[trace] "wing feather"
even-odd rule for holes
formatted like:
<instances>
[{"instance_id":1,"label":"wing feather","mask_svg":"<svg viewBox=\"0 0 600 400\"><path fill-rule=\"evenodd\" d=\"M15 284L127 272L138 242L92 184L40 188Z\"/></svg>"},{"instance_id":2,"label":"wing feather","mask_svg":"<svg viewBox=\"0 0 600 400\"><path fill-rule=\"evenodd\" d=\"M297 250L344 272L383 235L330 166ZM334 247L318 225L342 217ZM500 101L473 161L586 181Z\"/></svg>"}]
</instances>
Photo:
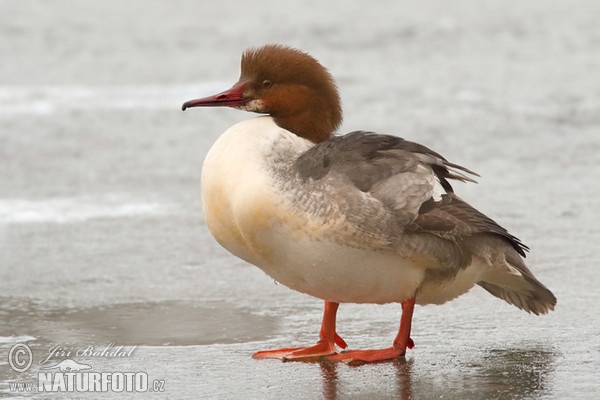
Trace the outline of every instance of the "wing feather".
<instances>
[{"instance_id":1,"label":"wing feather","mask_svg":"<svg viewBox=\"0 0 600 400\"><path fill-rule=\"evenodd\" d=\"M355 131L343 136L337 136L327 141L317 144L297 159L295 165L302 178L318 180L333 175L351 184L357 189L380 201L393 215L404 233L427 234L459 244L464 238L481 233L489 233L503 237L522 257L528 249L519 239L510 234L497 223L456 196L449 180L456 180L466 182L476 182L471 176L479 176L471 170L448 161L441 155L425 146L395 136L378 134L365 131Z\"/></svg>"}]
</instances>

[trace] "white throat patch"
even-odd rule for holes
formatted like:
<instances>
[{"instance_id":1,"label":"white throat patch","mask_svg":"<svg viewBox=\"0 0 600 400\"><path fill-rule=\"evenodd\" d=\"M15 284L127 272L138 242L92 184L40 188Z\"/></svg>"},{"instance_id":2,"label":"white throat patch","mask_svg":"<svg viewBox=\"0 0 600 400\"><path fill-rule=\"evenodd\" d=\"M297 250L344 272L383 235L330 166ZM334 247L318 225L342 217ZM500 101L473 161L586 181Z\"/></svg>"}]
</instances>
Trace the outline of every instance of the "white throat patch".
<instances>
[{"instance_id":1,"label":"white throat patch","mask_svg":"<svg viewBox=\"0 0 600 400\"><path fill-rule=\"evenodd\" d=\"M263 101L259 99L254 99L245 104L245 105L238 107L238 109L251 112L256 112L261 113L265 112L265 106Z\"/></svg>"}]
</instances>

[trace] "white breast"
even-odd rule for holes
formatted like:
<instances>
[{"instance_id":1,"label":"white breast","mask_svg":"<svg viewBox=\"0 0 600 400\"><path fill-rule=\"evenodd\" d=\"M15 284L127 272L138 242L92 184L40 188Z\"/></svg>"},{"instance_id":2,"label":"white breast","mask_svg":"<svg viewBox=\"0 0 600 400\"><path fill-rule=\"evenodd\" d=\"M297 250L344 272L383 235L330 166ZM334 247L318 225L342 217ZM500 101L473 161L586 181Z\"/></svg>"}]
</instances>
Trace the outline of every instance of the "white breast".
<instances>
[{"instance_id":1,"label":"white breast","mask_svg":"<svg viewBox=\"0 0 600 400\"><path fill-rule=\"evenodd\" d=\"M201 189L203 209L209 230L220 244L235 255L253 264L260 266L261 256L267 249L259 249L252 239L256 231L264 229L271 224L272 212L277 200L272 192L273 184L267 163L274 162L276 155L271 152L277 142L291 152L302 153L310 147L310 143L277 126L270 117L261 117L236 124L220 136L208 153L203 165Z\"/></svg>"}]
</instances>

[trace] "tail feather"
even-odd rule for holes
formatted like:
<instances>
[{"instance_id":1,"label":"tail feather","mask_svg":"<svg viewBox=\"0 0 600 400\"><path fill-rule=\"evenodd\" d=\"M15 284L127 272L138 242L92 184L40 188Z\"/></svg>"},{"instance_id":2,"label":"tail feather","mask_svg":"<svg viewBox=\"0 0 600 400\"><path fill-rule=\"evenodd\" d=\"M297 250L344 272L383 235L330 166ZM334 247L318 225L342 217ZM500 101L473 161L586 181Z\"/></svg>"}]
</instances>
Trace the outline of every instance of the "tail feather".
<instances>
[{"instance_id":1,"label":"tail feather","mask_svg":"<svg viewBox=\"0 0 600 400\"><path fill-rule=\"evenodd\" d=\"M519 251L507 238L496 235L478 235L470 238L465 242L471 252L488 266L477 284L495 296L521 309L536 315L545 314L553 310L556 305L556 298L553 293L536 278L526 265L521 255L523 248Z\"/></svg>"},{"instance_id":2,"label":"tail feather","mask_svg":"<svg viewBox=\"0 0 600 400\"><path fill-rule=\"evenodd\" d=\"M513 280L520 280L520 282L510 282L505 279L506 284L501 285L484 281L478 284L493 295L504 300L508 303L526 311L538 315L545 314L554 309L557 301L553 293L537 280L531 280L521 277L513 276Z\"/></svg>"},{"instance_id":3,"label":"tail feather","mask_svg":"<svg viewBox=\"0 0 600 400\"><path fill-rule=\"evenodd\" d=\"M488 253L486 258L491 268L486 272L478 284L491 294L519 308L536 315L545 314L555 309L557 300L553 293L535 277L525 264L523 258L508 244L501 245L487 247L496 250Z\"/></svg>"}]
</instances>

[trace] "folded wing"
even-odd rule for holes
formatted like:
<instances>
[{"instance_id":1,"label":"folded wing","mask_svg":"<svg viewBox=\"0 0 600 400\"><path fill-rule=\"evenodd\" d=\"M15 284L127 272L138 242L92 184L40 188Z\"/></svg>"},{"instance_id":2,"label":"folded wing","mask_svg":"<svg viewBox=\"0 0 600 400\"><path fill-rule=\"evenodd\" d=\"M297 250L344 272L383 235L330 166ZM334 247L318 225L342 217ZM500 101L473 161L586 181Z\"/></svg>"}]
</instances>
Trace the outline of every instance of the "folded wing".
<instances>
[{"instance_id":1,"label":"folded wing","mask_svg":"<svg viewBox=\"0 0 600 400\"><path fill-rule=\"evenodd\" d=\"M518 307L537 314L553 309L556 302L554 295L534 277L522 260L528 247L497 223L456 196L449 180L475 182L470 176L479 176L468 169L448 161L439 154L422 145L393 136L357 131L325 141L314 146L296 161L296 167L302 178L317 181L324 179L333 179L337 182L346 182L345 189L359 191L368 198L379 203L386 212L381 221L388 235L387 241L401 254L408 255L415 253L427 255L432 261L430 267L433 275L450 277L462 268L470 264L473 256L477 256L487 261L491 267L479 284L489 292ZM372 230L381 230L376 221L371 221ZM352 220L352 210L347 210L348 220ZM365 226L362 220L358 225Z\"/></svg>"}]
</instances>

